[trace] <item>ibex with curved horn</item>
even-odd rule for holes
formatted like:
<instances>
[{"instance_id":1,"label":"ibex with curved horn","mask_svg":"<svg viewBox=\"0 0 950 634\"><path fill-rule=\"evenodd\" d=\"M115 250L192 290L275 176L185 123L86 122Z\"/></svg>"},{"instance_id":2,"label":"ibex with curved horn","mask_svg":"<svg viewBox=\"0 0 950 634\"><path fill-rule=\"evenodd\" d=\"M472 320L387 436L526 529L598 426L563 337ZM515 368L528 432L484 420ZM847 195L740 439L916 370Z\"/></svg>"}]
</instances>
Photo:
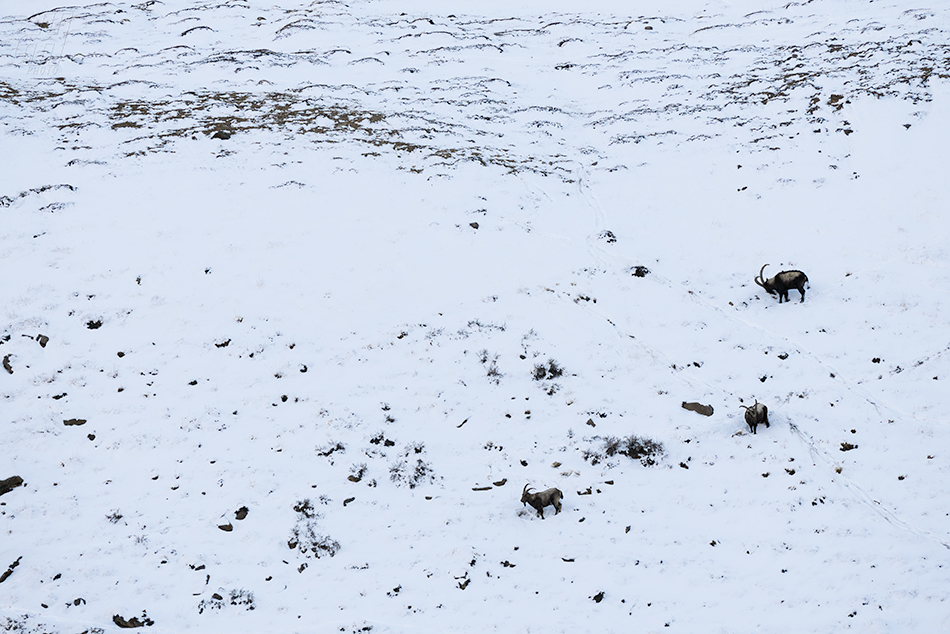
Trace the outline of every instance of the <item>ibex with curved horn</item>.
<instances>
[{"instance_id":1,"label":"ibex with curved horn","mask_svg":"<svg viewBox=\"0 0 950 634\"><path fill-rule=\"evenodd\" d=\"M801 294L801 302L803 302L805 297L805 285L808 281L807 276L802 271L794 270L780 272L773 277L766 280L763 277L764 269L770 264L765 264L760 271L760 274L754 279L755 283L763 288L770 294L777 294L779 298L779 302L782 303L783 299L787 302L789 301L788 294L790 289L797 289Z\"/></svg>"},{"instance_id":2,"label":"ibex with curved horn","mask_svg":"<svg viewBox=\"0 0 950 634\"><path fill-rule=\"evenodd\" d=\"M546 506L553 505L557 515L562 509L561 500L564 494L558 489L554 487L538 493L533 493L529 492L529 486L527 483L523 490L523 494L521 500L524 504L529 504L537 510L539 516L544 520L543 509Z\"/></svg>"},{"instance_id":3,"label":"ibex with curved horn","mask_svg":"<svg viewBox=\"0 0 950 634\"><path fill-rule=\"evenodd\" d=\"M745 419L750 428L751 432L755 435L758 424L764 424L767 428L769 427L768 414L768 410L766 405L758 403L756 399L754 406L739 405L745 409Z\"/></svg>"}]
</instances>

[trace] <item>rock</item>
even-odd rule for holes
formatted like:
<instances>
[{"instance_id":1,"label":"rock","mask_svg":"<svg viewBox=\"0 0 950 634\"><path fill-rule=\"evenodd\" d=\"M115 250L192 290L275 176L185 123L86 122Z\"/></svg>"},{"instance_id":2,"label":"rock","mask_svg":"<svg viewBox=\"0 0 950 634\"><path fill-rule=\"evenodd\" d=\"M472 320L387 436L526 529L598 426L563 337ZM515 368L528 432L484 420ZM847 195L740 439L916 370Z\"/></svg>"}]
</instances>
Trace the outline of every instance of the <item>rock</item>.
<instances>
[{"instance_id":1,"label":"rock","mask_svg":"<svg viewBox=\"0 0 950 634\"><path fill-rule=\"evenodd\" d=\"M12 563L4 573L0 574L0 583L4 582L8 578L12 575L15 568L20 564L22 556L17 558L17 560Z\"/></svg>"},{"instance_id":2,"label":"rock","mask_svg":"<svg viewBox=\"0 0 950 634\"><path fill-rule=\"evenodd\" d=\"M78 426L83 425L88 421L85 419L72 418L74 419L68 419L63 421L65 426Z\"/></svg>"},{"instance_id":3,"label":"rock","mask_svg":"<svg viewBox=\"0 0 950 634\"><path fill-rule=\"evenodd\" d=\"M243 506L235 512L235 518L238 520L243 520L247 517L249 510L246 506Z\"/></svg>"},{"instance_id":4,"label":"rock","mask_svg":"<svg viewBox=\"0 0 950 634\"><path fill-rule=\"evenodd\" d=\"M479 227L479 223L475 222L471 222L470 225L472 228L477 230Z\"/></svg>"},{"instance_id":5,"label":"rock","mask_svg":"<svg viewBox=\"0 0 950 634\"><path fill-rule=\"evenodd\" d=\"M503 480L493 482L493 485L497 487L503 486L507 483L507 478L501 479Z\"/></svg>"},{"instance_id":6,"label":"rock","mask_svg":"<svg viewBox=\"0 0 950 634\"><path fill-rule=\"evenodd\" d=\"M10 355L6 355L3 357L2 364L3 368L10 374L13 375L13 369L10 363Z\"/></svg>"},{"instance_id":7,"label":"rock","mask_svg":"<svg viewBox=\"0 0 950 634\"><path fill-rule=\"evenodd\" d=\"M11 491L15 488L23 484L23 479L18 476L13 476L4 480L0 480L0 496Z\"/></svg>"},{"instance_id":8,"label":"rock","mask_svg":"<svg viewBox=\"0 0 950 634\"><path fill-rule=\"evenodd\" d=\"M223 130L219 130L212 135L213 140L214 139L227 140L231 138L231 133Z\"/></svg>"},{"instance_id":9,"label":"rock","mask_svg":"<svg viewBox=\"0 0 950 634\"><path fill-rule=\"evenodd\" d=\"M714 412L714 408L709 405L704 405L697 402L682 402L682 408L698 413L705 416L711 416Z\"/></svg>"},{"instance_id":10,"label":"rock","mask_svg":"<svg viewBox=\"0 0 950 634\"><path fill-rule=\"evenodd\" d=\"M113 616L113 621L119 628L137 628L145 626L150 626L154 624L154 622L146 616L145 612L143 612L142 618L136 617L127 620L117 614Z\"/></svg>"},{"instance_id":11,"label":"rock","mask_svg":"<svg viewBox=\"0 0 950 634\"><path fill-rule=\"evenodd\" d=\"M233 531L233 526L230 522L226 524L217 526L219 529L226 532L230 532Z\"/></svg>"},{"instance_id":12,"label":"rock","mask_svg":"<svg viewBox=\"0 0 950 634\"><path fill-rule=\"evenodd\" d=\"M45 348L49 341L49 337L45 335L40 334L37 338L37 340L41 347Z\"/></svg>"}]
</instances>

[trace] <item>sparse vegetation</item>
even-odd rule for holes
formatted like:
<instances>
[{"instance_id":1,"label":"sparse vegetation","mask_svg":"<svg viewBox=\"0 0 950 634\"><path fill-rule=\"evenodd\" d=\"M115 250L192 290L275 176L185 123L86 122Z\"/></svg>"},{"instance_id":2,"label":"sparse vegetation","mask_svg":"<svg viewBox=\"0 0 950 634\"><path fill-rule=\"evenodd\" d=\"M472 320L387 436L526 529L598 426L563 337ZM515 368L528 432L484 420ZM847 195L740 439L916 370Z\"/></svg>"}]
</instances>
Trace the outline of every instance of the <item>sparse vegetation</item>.
<instances>
[{"instance_id":1,"label":"sparse vegetation","mask_svg":"<svg viewBox=\"0 0 950 634\"><path fill-rule=\"evenodd\" d=\"M480 363L487 366L486 373L490 381L495 384L499 384L501 379L504 375L499 369L497 364L498 354L492 355L485 349L478 352L478 358Z\"/></svg>"},{"instance_id":2,"label":"sparse vegetation","mask_svg":"<svg viewBox=\"0 0 950 634\"><path fill-rule=\"evenodd\" d=\"M319 456L326 457L332 456L331 455L336 452L345 453L345 447L342 443L338 442L333 442L326 446L317 449L315 453Z\"/></svg>"},{"instance_id":3,"label":"sparse vegetation","mask_svg":"<svg viewBox=\"0 0 950 634\"><path fill-rule=\"evenodd\" d=\"M349 479L354 482L359 482L363 477L366 473L368 469L366 463L359 463L351 466Z\"/></svg>"},{"instance_id":4,"label":"sparse vegetation","mask_svg":"<svg viewBox=\"0 0 950 634\"><path fill-rule=\"evenodd\" d=\"M303 555L307 557L313 556L318 559L326 556L331 557L335 556L340 549L340 544L329 536L319 534L317 530L317 523L321 517L314 508L309 498L296 503L294 509L298 514L297 522L292 531L291 537L287 543L291 550L297 549Z\"/></svg>"},{"instance_id":5,"label":"sparse vegetation","mask_svg":"<svg viewBox=\"0 0 950 634\"><path fill-rule=\"evenodd\" d=\"M536 364L532 372L532 378L537 381L550 380L557 378L563 375L564 371L562 367L553 359L548 359L546 363Z\"/></svg>"},{"instance_id":6,"label":"sparse vegetation","mask_svg":"<svg viewBox=\"0 0 950 634\"><path fill-rule=\"evenodd\" d=\"M248 611L255 610L254 596L252 592L242 589L232 589L226 598L217 592L213 593L210 597L199 602L198 607L199 614L201 614L206 610L219 610L228 605L244 607Z\"/></svg>"},{"instance_id":7,"label":"sparse vegetation","mask_svg":"<svg viewBox=\"0 0 950 634\"><path fill-rule=\"evenodd\" d=\"M390 468L390 479L398 486L408 486L408 488L413 489L423 484L434 482L435 477L430 465L421 459L416 459L414 464L412 460L401 460L392 464Z\"/></svg>"},{"instance_id":8,"label":"sparse vegetation","mask_svg":"<svg viewBox=\"0 0 950 634\"><path fill-rule=\"evenodd\" d=\"M609 436L600 440L602 445L600 450L587 449L582 452L583 459L593 465L598 464L608 458L618 455L623 455L635 460L639 460L643 466L654 466L665 453L662 443L634 435L621 438Z\"/></svg>"}]
</instances>

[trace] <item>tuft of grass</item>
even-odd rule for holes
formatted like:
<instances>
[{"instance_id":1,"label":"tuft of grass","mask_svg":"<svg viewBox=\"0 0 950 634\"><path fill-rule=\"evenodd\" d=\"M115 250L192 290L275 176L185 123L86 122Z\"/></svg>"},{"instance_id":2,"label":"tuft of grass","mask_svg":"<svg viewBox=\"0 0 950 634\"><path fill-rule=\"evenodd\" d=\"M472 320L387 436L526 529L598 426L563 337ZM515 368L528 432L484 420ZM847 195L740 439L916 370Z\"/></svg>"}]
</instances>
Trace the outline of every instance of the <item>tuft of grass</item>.
<instances>
[{"instance_id":1,"label":"tuft of grass","mask_svg":"<svg viewBox=\"0 0 950 634\"><path fill-rule=\"evenodd\" d=\"M301 554L308 557L312 556L318 559L326 556L331 557L335 556L342 546L328 535L322 535L317 532L318 521L322 516L316 512L311 501L307 498L295 504L294 509L298 514L297 522L288 541L288 546L291 550L298 549Z\"/></svg>"},{"instance_id":2,"label":"tuft of grass","mask_svg":"<svg viewBox=\"0 0 950 634\"><path fill-rule=\"evenodd\" d=\"M550 380L563 376L564 370L554 359L548 359L546 364L536 364L533 369L532 374L532 378L537 381Z\"/></svg>"},{"instance_id":3,"label":"tuft of grass","mask_svg":"<svg viewBox=\"0 0 950 634\"><path fill-rule=\"evenodd\" d=\"M639 460L643 466L654 466L665 453L665 448L660 442L634 435L623 438L609 436L604 438L601 450L585 450L582 454L582 458L593 465L603 461L607 458L622 454L634 460Z\"/></svg>"}]
</instances>

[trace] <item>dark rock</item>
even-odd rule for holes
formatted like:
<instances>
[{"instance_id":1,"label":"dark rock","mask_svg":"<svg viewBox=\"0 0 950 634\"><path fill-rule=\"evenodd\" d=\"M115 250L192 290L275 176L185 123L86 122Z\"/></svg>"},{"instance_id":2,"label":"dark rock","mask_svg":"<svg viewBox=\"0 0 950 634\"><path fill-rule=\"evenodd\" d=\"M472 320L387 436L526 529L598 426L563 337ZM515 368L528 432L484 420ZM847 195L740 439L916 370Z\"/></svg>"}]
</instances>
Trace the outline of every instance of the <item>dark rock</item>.
<instances>
[{"instance_id":1,"label":"dark rock","mask_svg":"<svg viewBox=\"0 0 950 634\"><path fill-rule=\"evenodd\" d=\"M235 518L238 520L243 520L247 517L249 510L246 506L243 506L235 512Z\"/></svg>"},{"instance_id":2,"label":"dark rock","mask_svg":"<svg viewBox=\"0 0 950 634\"><path fill-rule=\"evenodd\" d=\"M74 419L68 419L63 421L65 426L78 426L83 425L88 421L85 419L72 418Z\"/></svg>"},{"instance_id":3,"label":"dark rock","mask_svg":"<svg viewBox=\"0 0 950 634\"><path fill-rule=\"evenodd\" d=\"M714 408L709 405L704 405L697 402L682 402L682 408L698 413L705 416L711 416L714 412Z\"/></svg>"},{"instance_id":4,"label":"dark rock","mask_svg":"<svg viewBox=\"0 0 950 634\"><path fill-rule=\"evenodd\" d=\"M233 525L229 523L228 524L220 525L217 527L221 530L227 532L231 532L233 529Z\"/></svg>"},{"instance_id":5,"label":"dark rock","mask_svg":"<svg viewBox=\"0 0 950 634\"><path fill-rule=\"evenodd\" d=\"M102 321L100 320L91 320L86 323L86 327L91 330L100 328L102 325Z\"/></svg>"},{"instance_id":6,"label":"dark rock","mask_svg":"<svg viewBox=\"0 0 950 634\"><path fill-rule=\"evenodd\" d=\"M3 368L10 374L13 374L12 364L11 366L10 362L10 355L6 355L3 357L2 364Z\"/></svg>"},{"instance_id":7,"label":"dark rock","mask_svg":"<svg viewBox=\"0 0 950 634\"><path fill-rule=\"evenodd\" d=\"M128 620L117 614L113 616L113 621L119 628L136 628L153 625L155 623L146 616L145 612L143 612L142 618L134 617Z\"/></svg>"},{"instance_id":8,"label":"dark rock","mask_svg":"<svg viewBox=\"0 0 950 634\"><path fill-rule=\"evenodd\" d=\"M12 575L13 571L19 564L22 556L17 558L17 560L12 563L4 573L0 574L0 583L4 582L8 578Z\"/></svg>"},{"instance_id":9,"label":"dark rock","mask_svg":"<svg viewBox=\"0 0 950 634\"><path fill-rule=\"evenodd\" d=\"M15 488L23 484L23 479L18 476L13 476L4 480L0 480L0 496L11 491Z\"/></svg>"},{"instance_id":10,"label":"dark rock","mask_svg":"<svg viewBox=\"0 0 950 634\"><path fill-rule=\"evenodd\" d=\"M213 140L214 139L227 140L231 138L231 133L223 130L219 130L212 135Z\"/></svg>"},{"instance_id":11,"label":"dark rock","mask_svg":"<svg viewBox=\"0 0 950 634\"><path fill-rule=\"evenodd\" d=\"M37 338L37 340L41 347L45 348L49 341L49 337L41 334Z\"/></svg>"},{"instance_id":12,"label":"dark rock","mask_svg":"<svg viewBox=\"0 0 950 634\"><path fill-rule=\"evenodd\" d=\"M470 225L472 228L477 230L479 227L479 223L477 222L471 222Z\"/></svg>"}]
</instances>

